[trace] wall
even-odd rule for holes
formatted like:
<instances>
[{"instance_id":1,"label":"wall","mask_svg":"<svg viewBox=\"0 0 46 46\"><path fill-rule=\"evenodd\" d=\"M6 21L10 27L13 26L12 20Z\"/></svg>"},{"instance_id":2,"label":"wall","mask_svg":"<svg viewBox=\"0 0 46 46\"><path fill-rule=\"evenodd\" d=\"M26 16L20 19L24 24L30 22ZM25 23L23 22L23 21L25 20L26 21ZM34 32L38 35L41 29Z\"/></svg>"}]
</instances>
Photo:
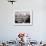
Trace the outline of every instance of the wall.
<instances>
[{"instance_id":1,"label":"wall","mask_svg":"<svg viewBox=\"0 0 46 46\"><path fill-rule=\"evenodd\" d=\"M6 1L8 0L0 0L0 40L9 40L13 39L14 40L17 36L18 32L25 32L31 35L31 38L34 40L38 40L36 41L44 40L42 41L46 40L46 35L45 37L46 33L46 20L45 22L46 18L46 1L44 0L17 0L16 3L13 4L13 5L9 2ZM23 10L23 9L27 10L31 10L32 8L33 12L33 25L31 26L15 26L14 23L14 16L15 10Z\"/></svg>"}]
</instances>

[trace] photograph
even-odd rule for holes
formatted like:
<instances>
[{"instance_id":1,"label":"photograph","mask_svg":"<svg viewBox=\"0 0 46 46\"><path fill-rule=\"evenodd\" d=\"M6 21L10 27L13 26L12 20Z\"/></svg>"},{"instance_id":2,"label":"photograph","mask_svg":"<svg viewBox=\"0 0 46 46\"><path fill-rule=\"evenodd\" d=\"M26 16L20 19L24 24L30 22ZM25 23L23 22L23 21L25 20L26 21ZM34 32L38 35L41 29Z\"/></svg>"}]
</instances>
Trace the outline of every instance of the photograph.
<instances>
[{"instance_id":1,"label":"photograph","mask_svg":"<svg viewBox=\"0 0 46 46\"><path fill-rule=\"evenodd\" d=\"M28 11L16 11L15 14L15 25L32 25L32 12Z\"/></svg>"},{"instance_id":2,"label":"photograph","mask_svg":"<svg viewBox=\"0 0 46 46\"><path fill-rule=\"evenodd\" d=\"M0 46L46 46L46 0L0 0Z\"/></svg>"}]
</instances>

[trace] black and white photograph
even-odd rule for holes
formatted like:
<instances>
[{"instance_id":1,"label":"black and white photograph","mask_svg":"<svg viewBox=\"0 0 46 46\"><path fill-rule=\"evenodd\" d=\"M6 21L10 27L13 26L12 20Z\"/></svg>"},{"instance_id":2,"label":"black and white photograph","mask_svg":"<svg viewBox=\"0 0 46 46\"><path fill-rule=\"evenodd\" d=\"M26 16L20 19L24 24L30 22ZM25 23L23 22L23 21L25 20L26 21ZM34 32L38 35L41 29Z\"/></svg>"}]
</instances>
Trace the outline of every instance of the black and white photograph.
<instances>
[{"instance_id":1,"label":"black and white photograph","mask_svg":"<svg viewBox=\"0 0 46 46\"><path fill-rule=\"evenodd\" d=\"M32 23L32 12L28 11L16 11L15 14L15 24L18 25L31 25Z\"/></svg>"}]
</instances>

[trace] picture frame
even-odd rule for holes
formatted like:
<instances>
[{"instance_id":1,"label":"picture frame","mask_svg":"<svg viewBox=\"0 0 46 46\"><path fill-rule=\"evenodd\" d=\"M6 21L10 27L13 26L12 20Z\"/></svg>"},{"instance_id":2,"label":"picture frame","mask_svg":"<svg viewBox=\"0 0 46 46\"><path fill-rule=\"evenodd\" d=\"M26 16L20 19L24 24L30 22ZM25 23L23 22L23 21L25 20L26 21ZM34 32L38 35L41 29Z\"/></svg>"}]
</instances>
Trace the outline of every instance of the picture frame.
<instances>
[{"instance_id":1,"label":"picture frame","mask_svg":"<svg viewBox=\"0 0 46 46\"><path fill-rule=\"evenodd\" d=\"M14 18L15 16L14 20L14 24L17 26L32 26L33 22L33 11L31 10L16 10L15 13Z\"/></svg>"}]
</instances>

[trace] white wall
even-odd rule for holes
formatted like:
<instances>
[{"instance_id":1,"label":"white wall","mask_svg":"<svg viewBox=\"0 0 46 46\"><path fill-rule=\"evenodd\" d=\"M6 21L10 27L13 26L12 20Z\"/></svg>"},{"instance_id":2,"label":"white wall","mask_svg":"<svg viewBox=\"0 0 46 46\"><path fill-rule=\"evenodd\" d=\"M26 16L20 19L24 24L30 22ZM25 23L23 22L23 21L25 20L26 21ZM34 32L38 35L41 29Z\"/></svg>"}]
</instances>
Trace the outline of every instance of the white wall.
<instances>
[{"instance_id":1,"label":"white wall","mask_svg":"<svg viewBox=\"0 0 46 46\"><path fill-rule=\"evenodd\" d=\"M7 0L0 0L0 40L9 40L13 39L14 40L17 36L18 32L25 32L31 34L31 38L34 40L39 40L37 41L44 40L42 41L46 40L46 0L17 0L15 4L14 2L13 6L11 3L7 2ZM31 10L32 8L33 12L33 25L31 26L16 26L13 24L14 20L14 16L15 10L24 10L22 9Z\"/></svg>"}]
</instances>

